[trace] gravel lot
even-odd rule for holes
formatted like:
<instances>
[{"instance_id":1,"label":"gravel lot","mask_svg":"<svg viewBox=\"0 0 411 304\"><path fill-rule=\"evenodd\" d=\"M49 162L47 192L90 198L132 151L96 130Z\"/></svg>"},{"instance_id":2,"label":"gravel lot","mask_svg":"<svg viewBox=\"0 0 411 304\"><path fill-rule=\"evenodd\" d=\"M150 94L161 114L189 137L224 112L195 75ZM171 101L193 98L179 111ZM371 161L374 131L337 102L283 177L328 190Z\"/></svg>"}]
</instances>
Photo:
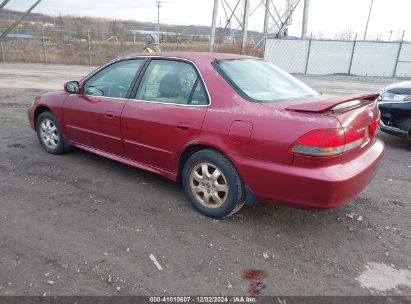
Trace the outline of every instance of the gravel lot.
<instances>
[{"instance_id":1,"label":"gravel lot","mask_svg":"<svg viewBox=\"0 0 411 304\"><path fill-rule=\"evenodd\" d=\"M78 79L93 68L74 66L52 66L21 64L5 64L0 66L0 295L249 295L250 282L242 277L246 269L259 269L267 273L258 286L264 295L363 295L378 294L411 295L411 205L411 143L379 133L387 147L383 162L376 177L366 190L351 202L332 211L315 212L268 204L260 204L250 209L246 208L231 218L217 221L203 217L189 205L180 186L163 178L80 150L61 156L48 155L41 148L27 121L26 110L36 94L48 89L60 89L65 81ZM392 79L337 76L299 77L322 92L345 94L377 90L396 80ZM158 269L150 256L155 258L162 270Z\"/></svg>"}]
</instances>

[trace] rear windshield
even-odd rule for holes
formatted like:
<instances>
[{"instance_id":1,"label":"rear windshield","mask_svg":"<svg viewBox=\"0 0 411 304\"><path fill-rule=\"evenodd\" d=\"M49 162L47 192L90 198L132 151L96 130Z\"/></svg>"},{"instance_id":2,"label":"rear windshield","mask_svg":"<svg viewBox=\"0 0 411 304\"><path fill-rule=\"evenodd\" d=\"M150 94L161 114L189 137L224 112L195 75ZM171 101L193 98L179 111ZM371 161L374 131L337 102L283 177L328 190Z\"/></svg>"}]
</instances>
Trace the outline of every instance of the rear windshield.
<instances>
[{"instance_id":1,"label":"rear windshield","mask_svg":"<svg viewBox=\"0 0 411 304\"><path fill-rule=\"evenodd\" d=\"M219 72L239 94L250 101L263 102L272 102L290 99L297 99L311 97L319 94L318 93L297 79L286 72L265 61L257 59L237 59L233 60L219 60L212 63Z\"/></svg>"}]
</instances>

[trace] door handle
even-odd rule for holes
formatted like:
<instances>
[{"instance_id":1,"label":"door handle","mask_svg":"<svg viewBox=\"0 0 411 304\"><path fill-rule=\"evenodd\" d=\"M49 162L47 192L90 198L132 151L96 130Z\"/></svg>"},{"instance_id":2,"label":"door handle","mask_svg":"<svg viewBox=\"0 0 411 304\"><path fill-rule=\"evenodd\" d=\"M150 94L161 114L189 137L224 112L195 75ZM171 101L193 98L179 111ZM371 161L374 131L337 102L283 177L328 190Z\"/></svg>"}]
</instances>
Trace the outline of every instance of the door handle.
<instances>
[{"instance_id":1,"label":"door handle","mask_svg":"<svg viewBox=\"0 0 411 304\"><path fill-rule=\"evenodd\" d=\"M107 118L115 118L115 116L113 112L107 112L103 115Z\"/></svg>"},{"instance_id":2,"label":"door handle","mask_svg":"<svg viewBox=\"0 0 411 304\"><path fill-rule=\"evenodd\" d=\"M178 123L176 127L177 127L178 130L184 131L189 130L190 126L190 124L188 123Z\"/></svg>"}]
</instances>

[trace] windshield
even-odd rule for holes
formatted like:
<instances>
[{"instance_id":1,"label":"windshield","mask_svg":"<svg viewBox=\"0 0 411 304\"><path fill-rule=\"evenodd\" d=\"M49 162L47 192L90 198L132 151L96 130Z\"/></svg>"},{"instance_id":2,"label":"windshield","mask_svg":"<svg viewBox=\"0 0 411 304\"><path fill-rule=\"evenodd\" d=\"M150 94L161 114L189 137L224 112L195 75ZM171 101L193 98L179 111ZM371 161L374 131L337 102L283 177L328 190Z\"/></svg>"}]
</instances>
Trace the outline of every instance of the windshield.
<instances>
[{"instance_id":1,"label":"windshield","mask_svg":"<svg viewBox=\"0 0 411 304\"><path fill-rule=\"evenodd\" d=\"M236 59L234 60L223 60L215 61L214 65L223 77L244 97L252 101L263 102L270 102L279 101L287 99L295 99L311 97L319 94L318 93L297 79L286 72L265 61L257 59Z\"/></svg>"}]
</instances>

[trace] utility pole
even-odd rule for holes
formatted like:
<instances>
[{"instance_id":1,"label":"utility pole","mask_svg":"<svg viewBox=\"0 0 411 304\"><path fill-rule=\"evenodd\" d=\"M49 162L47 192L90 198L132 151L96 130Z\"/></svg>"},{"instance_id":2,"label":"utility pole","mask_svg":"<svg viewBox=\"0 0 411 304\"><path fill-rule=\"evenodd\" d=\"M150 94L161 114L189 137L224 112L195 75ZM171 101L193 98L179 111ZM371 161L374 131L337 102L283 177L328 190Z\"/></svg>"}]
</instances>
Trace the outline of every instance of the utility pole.
<instances>
[{"instance_id":1,"label":"utility pole","mask_svg":"<svg viewBox=\"0 0 411 304\"><path fill-rule=\"evenodd\" d=\"M268 28L270 12L270 6L271 0L266 0L265 7L264 25L263 31L264 39L263 49L265 50L268 33Z\"/></svg>"},{"instance_id":2,"label":"utility pole","mask_svg":"<svg viewBox=\"0 0 411 304\"><path fill-rule=\"evenodd\" d=\"M10 0L4 0L0 5L0 10L7 4Z\"/></svg>"},{"instance_id":3,"label":"utility pole","mask_svg":"<svg viewBox=\"0 0 411 304\"><path fill-rule=\"evenodd\" d=\"M0 42L5 39L8 34L25 18L39 3L43 0L37 0L33 5L12 24L0 35ZM3 5L4 1L2 4Z\"/></svg>"},{"instance_id":4,"label":"utility pole","mask_svg":"<svg viewBox=\"0 0 411 304\"><path fill-rule=\"evenodd\" d=\"M243 24L242 22L243 27L242 40L241 50L241 54L243 54L245 50L247 43L247 37L248 23L250 7L250 0L244 0L244 9Z\"/></svg>"},{"instance_id":5,"label":"utility pole","mask_svg":"<svg viewBox=\"0 0 411 304\"><path fill-rule=\"evenodd\" d=\"M43 49L45 64L48 64L48 57L46 45L45 30L45 26L46 28L47 24L44 24L42 27L42 37Z\"/></svg>"},{"instance_id":6,"label":"utility pole","mask_svg":"<svg viewBox=\"0 0 411 304\"><path fill-rule=\"evenodd\" d=\"M363 40L367 40L366 39L368 28L370 18L373 5L373 1L375 0L371 0L371 2L368 16L365 29L364 36Z\"/></svg>"},{"instance_id":7,"label":"utility pole","mask_svg":"<svg viewBox=\"0 0 411 304\"><path fill-rule=\"evenodd\" d=\"M159 39L158 43L160 40L160 13L161 1L156 1L157 11L158 18L157 19L157 31L158 41Z\"/></svg>"},{"instance_id":8,"label":"utility pole","mask_svg":"<svg viewBox=\"0 0 411 304\"><path fill-rule=\"evenodd\" d=\"M307 37L308 19L309 7L309 0L304 0L303 18L302 28L302 32L301 37L302 39L306 39Z\"/></svg>"},{"instance_id":9,"label":"utility pole","mask_svg":"<svg viewBox=\"0 0 411 304\"><path fill-rule=\"evenodd\" d=\"M212 18L211 31L210 40L209 51L212 52L213 52L215 40L216 24L217 20L218 6L219 0L214 0L214 5Z\"/></svg>"},{"instance_id":10,"label":"utility pole","mask_svg":"<svg viewBox=\"0 0 411 304\"><path fill-rule=\"evenodd\" d=\"M59 15L60 34L60 37L61 41L64 41L64 37L63 26L63 21L61 13Z\"/></svg>"}]
</instances>

